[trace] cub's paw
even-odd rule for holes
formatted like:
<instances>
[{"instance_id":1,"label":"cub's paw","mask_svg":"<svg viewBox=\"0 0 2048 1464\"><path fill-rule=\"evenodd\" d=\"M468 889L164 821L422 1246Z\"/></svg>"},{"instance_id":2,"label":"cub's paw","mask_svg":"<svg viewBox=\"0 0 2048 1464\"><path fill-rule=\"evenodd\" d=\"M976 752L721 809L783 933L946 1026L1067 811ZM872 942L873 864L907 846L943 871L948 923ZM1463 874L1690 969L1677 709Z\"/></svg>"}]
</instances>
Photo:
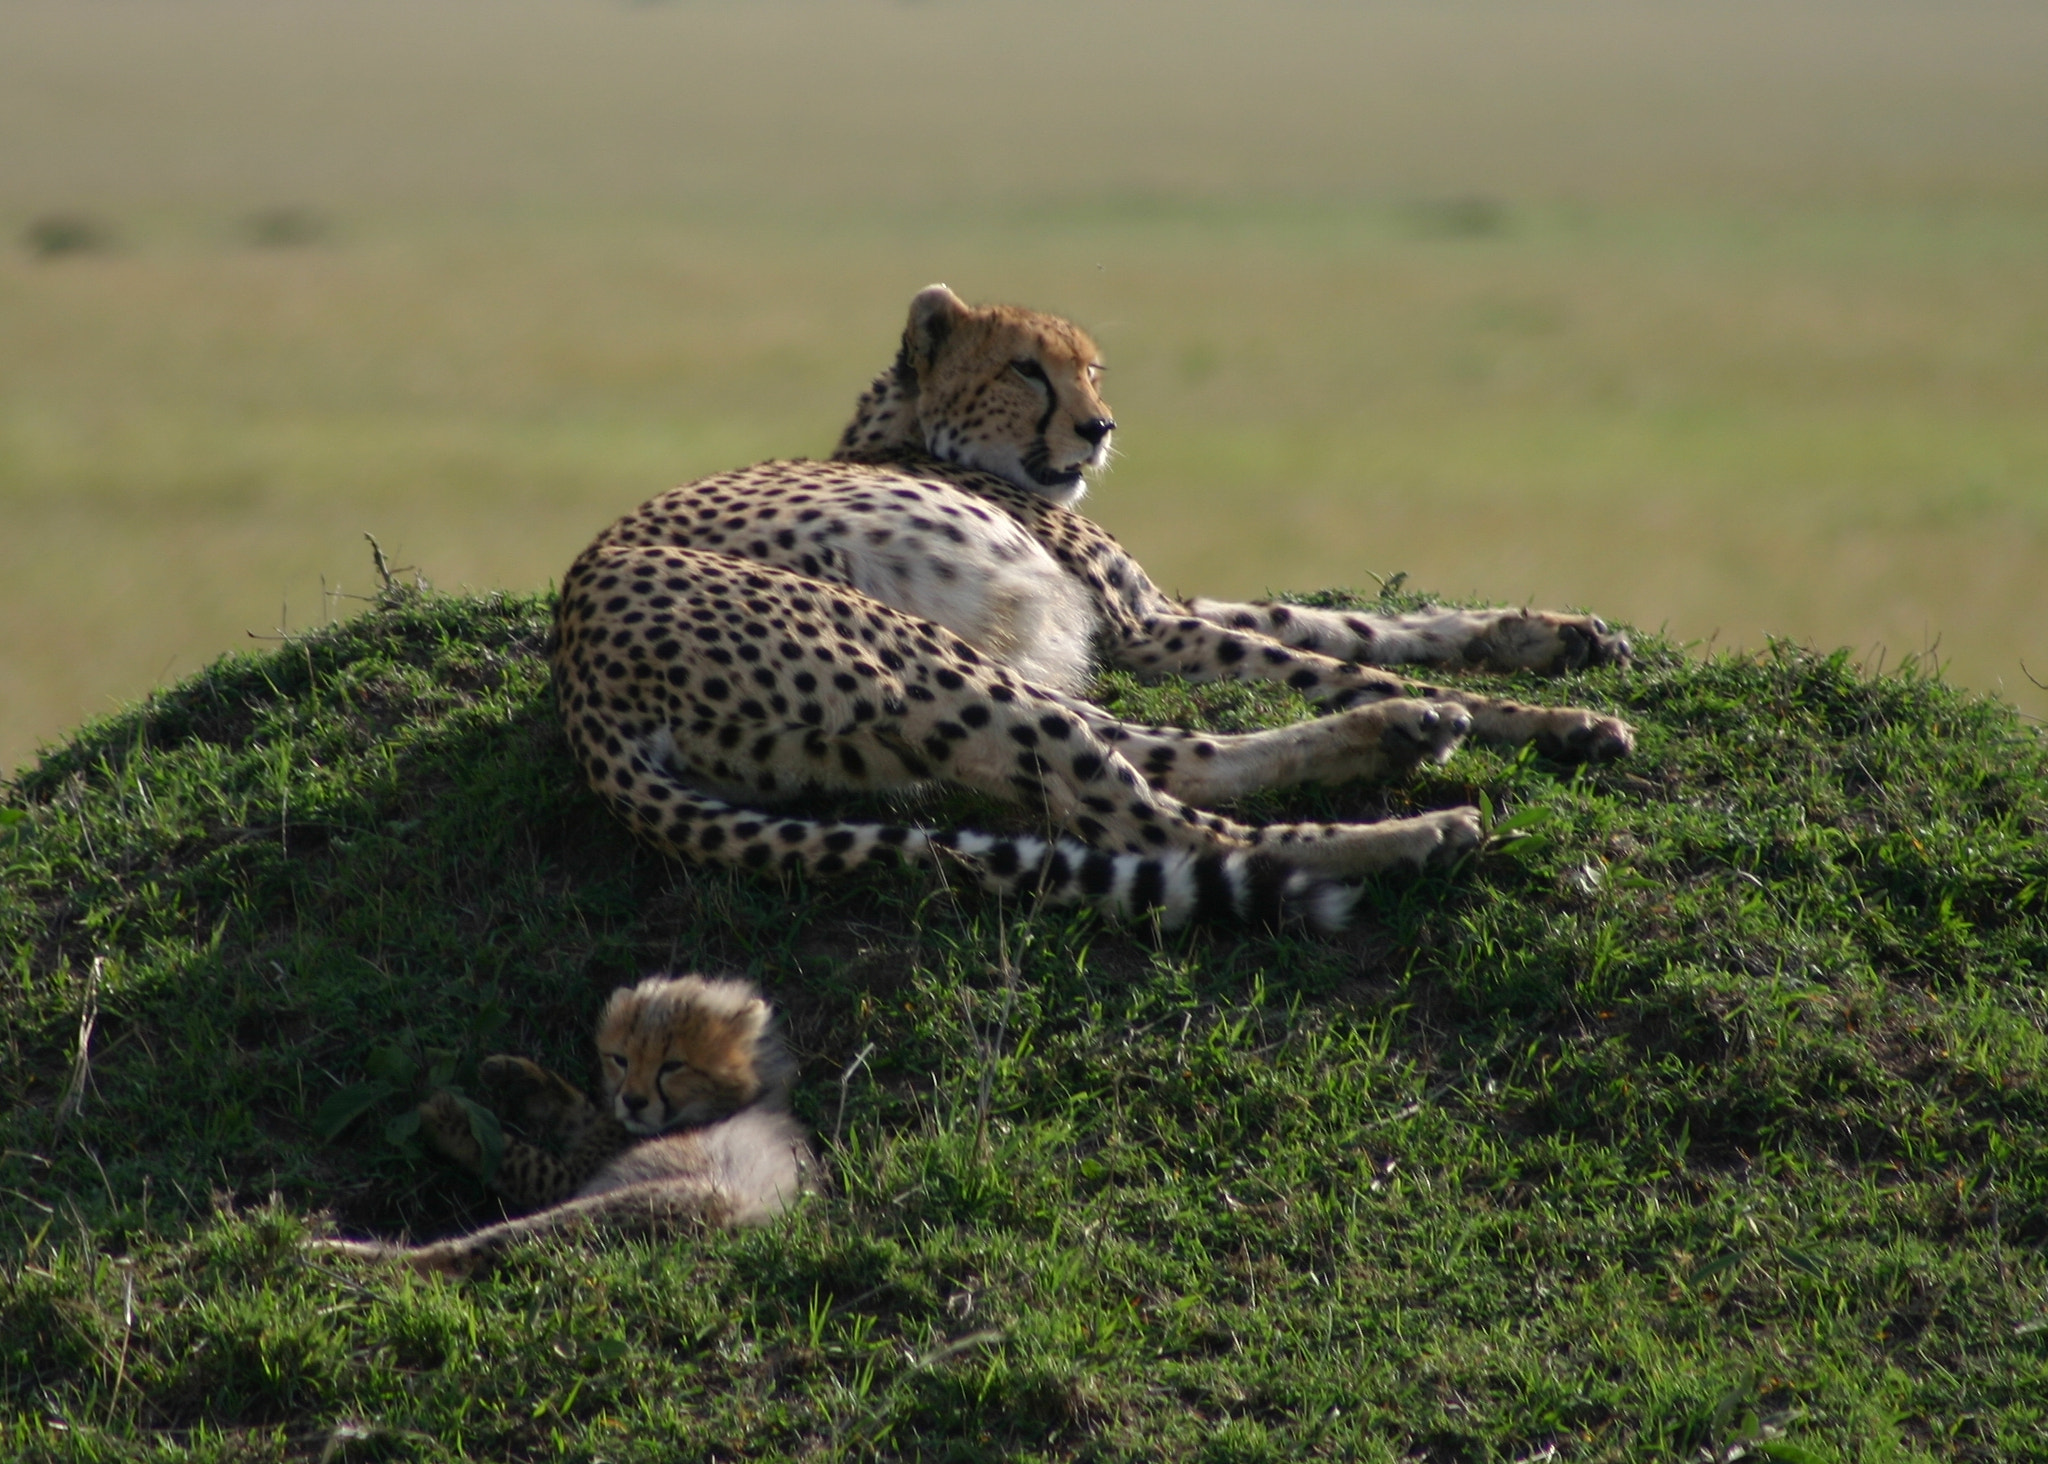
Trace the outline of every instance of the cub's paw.
<instances>
[{"instance_id":1,"label":"cub's paw","mask_svg":"<svg viewBox=\"0 0 2048 1464\"><path fill-rule=\"evenodd\" d=\"M583 1094L556 1074L524 1057L497 1053L483 1060L478 1073L496 1111L530 1128L545 1129L560 1123L565 1117L587 1105Z\"/></svg>"},{"instance_id":2,"label":"cub's paw","mask_svg":"<svg viewBox=\"0 0 2048 1464\"><path fill-rule=\"evenodd\" d=\"M453 1093L442 1089L419 1106L420 1132L433 1147L450 1160L473 1172L481 1172L484 1157L474 1135L468 1107Z\"/></svg>"},{"instance_id":3,"label":"cub's paw","mask_svg":"<svg viewBox=\"0 0 2048 1464\"><path fill-rule=\"evenodd\" d=\"M1494 670L1524 670L1555 675L1598 666L1626 667L1632 659L1632 645L1597 617L1530 611L1503 612L1484 633L1466 646L1467 661Z\"/></svg>"},{"instance_id":4,"label":"cub's paw","mask_svg":"<svg viewBox=\"0 0 2048 1464\"><path fill-rule=\"evenodd\" d=\"M500 1053L485 1057L479 1065L479 1075L483 1085L493 1096L517 1101L536 1091L544 1091L555 1080L549 1071L525 1057Z\"/></svg>"}]
</instances>

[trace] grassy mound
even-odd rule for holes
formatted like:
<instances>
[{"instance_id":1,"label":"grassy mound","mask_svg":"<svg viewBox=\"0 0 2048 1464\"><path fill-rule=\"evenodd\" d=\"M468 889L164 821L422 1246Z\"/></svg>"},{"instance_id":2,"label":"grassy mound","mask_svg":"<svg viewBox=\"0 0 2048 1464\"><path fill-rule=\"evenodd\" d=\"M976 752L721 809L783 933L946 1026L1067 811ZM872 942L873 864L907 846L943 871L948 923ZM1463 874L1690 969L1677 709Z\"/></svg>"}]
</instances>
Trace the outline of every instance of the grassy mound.
<instances>
[{"instance_id":1,"label":"grassy mound","mask_svg":"<svg viewBox=\"0 0 2048 1464\"><path fill-rule=\"evenodd\" d=\"M1460 871L1370 889L1355 932L1330 942L1205 929L1164 940L903 875L788 885L668 864L636 847L580 786L553 719L541 658L545 600L400 595L348 624L210 670L48 753L0 804L0 952L6 959L0 1234L0 1453L16 1458L647 1459L778 1457L1349 1459L2017 1459L2048 1454L2048 746L2010 710L1909 670L1877 677L1804 650L1690 663L1653 639L1642 666L1523 690L1618 709L1642 730L1628 764L1581 772L1475 750L1403 786L1275 799L1253 812L1364 816L1484 798L1512 835ZM527 1248L466 1286L424 1283L303 1253L310 1228L431 1235L496 1216L488 1196L418 1152L404 1119L418 1093L504 1048L585 1074L588 1025L609 987L663 965L752 973L777 997L804 1063L798 1108L830 1145L835 1192L762 1233ZM1103 690L1130 715L1238 728L1301 714L1283 694L1109 680ZM957 801L932 816L997 816Z\"/></svg>"}]
</instances>

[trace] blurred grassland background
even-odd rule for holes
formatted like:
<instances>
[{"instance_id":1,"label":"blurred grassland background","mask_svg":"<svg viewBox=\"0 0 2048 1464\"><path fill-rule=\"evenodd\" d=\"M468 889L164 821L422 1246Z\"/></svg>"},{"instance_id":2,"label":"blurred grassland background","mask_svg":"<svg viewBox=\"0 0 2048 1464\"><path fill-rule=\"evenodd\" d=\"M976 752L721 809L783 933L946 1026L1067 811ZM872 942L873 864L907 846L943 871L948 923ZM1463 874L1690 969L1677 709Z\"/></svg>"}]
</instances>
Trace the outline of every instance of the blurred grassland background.
<instances>
[{"instance_id":1,"label":"blurred grassland background","mask_svg":"<svg viewBox=\"0 0 2048 1464\"><path fill-rule=\"evenodd\" d=\"M1782 634L1892 658L1933 649L1956 678L2048 714L2048 621L2048 5L1733 0L1728 3L1204 3L498 0L0 0L0 771L81 721L263 633L343 615L372 582L364 531L443 588L544 584L609 519L672 482L762 457L827 452L860 387L889 359L909 294L928 282L1074 315L1104 343L1121 458L1090 507L1168 587L1223 595L1358 584L1401 570L1433 592L1593 609L1727 647Z\"/></svg>"}]
</instances>

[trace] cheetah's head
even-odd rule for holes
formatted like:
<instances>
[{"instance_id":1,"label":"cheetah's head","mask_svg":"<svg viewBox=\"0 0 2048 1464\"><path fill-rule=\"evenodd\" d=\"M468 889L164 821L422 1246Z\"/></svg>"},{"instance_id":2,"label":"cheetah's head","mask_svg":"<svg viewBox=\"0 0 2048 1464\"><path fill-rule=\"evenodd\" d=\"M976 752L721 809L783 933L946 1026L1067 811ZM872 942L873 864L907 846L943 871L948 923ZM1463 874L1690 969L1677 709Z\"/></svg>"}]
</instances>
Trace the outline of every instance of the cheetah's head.
<instances>
[{"instance_id":1,"label":"cheetah's head","mask_svg":"<svg viewBox=\"0 0 2048 1464\"><path fill-rule=\"evenodd\" d=\"M1012 306L970 307L944 285L933 285L914 297L894 374L898 391L915 396L916 434L933 457L994 473L1066 506L1086 492L1084 473L1107 465L1114 422L1097 388L1102 369L1097 346L1083 330L1060 318Z\"/></svg>"},{"instance_id":2,"label":"cheetah's head","mask_svg":"<svg viewBox=\"0 0 2048 1464\"><path fill-rule=\"evenodd\" d=\"M788 1086L790 1061L772 1026L769 1006L750 983L686 977L651 976L636 986L615 991L600 1020L597 1037L606 1106L627 1131L643 1134L709 1123L752 1104L780 1098Z\"/></svg>"}]
</instances>

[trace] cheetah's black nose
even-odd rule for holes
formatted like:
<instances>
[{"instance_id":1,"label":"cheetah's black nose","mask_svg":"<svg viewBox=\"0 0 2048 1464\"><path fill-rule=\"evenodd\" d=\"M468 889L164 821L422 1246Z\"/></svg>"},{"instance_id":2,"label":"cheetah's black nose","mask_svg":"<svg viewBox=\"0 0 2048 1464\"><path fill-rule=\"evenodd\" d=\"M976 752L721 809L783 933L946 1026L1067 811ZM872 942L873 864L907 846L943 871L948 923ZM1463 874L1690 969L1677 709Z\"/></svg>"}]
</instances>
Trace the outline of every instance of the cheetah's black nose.
<instances>
[{"instance_id":1,"label":"cheetah's black nose","mask_svg":"<svg viewBox=\"0 0 2048 1464\"><path fill-rule=\"evenodd\" d=\"M623 1095L622 1101L625 1107L632 1113L636 1115L647 1107L649 1100L645 1095L630 1093Z\"/></svg>"},{"instance_id":2,"label":"cheetah's black nose","mask_svg":"<svg viewBox=\"0 0 2048 1464\"><path fill-rule=\"evenodd\" d=\"M1076 424L1075 433L1092 446L1098 445L1117 426L1111 418L1095 418Z\"/></svg>"}]
</instances>

